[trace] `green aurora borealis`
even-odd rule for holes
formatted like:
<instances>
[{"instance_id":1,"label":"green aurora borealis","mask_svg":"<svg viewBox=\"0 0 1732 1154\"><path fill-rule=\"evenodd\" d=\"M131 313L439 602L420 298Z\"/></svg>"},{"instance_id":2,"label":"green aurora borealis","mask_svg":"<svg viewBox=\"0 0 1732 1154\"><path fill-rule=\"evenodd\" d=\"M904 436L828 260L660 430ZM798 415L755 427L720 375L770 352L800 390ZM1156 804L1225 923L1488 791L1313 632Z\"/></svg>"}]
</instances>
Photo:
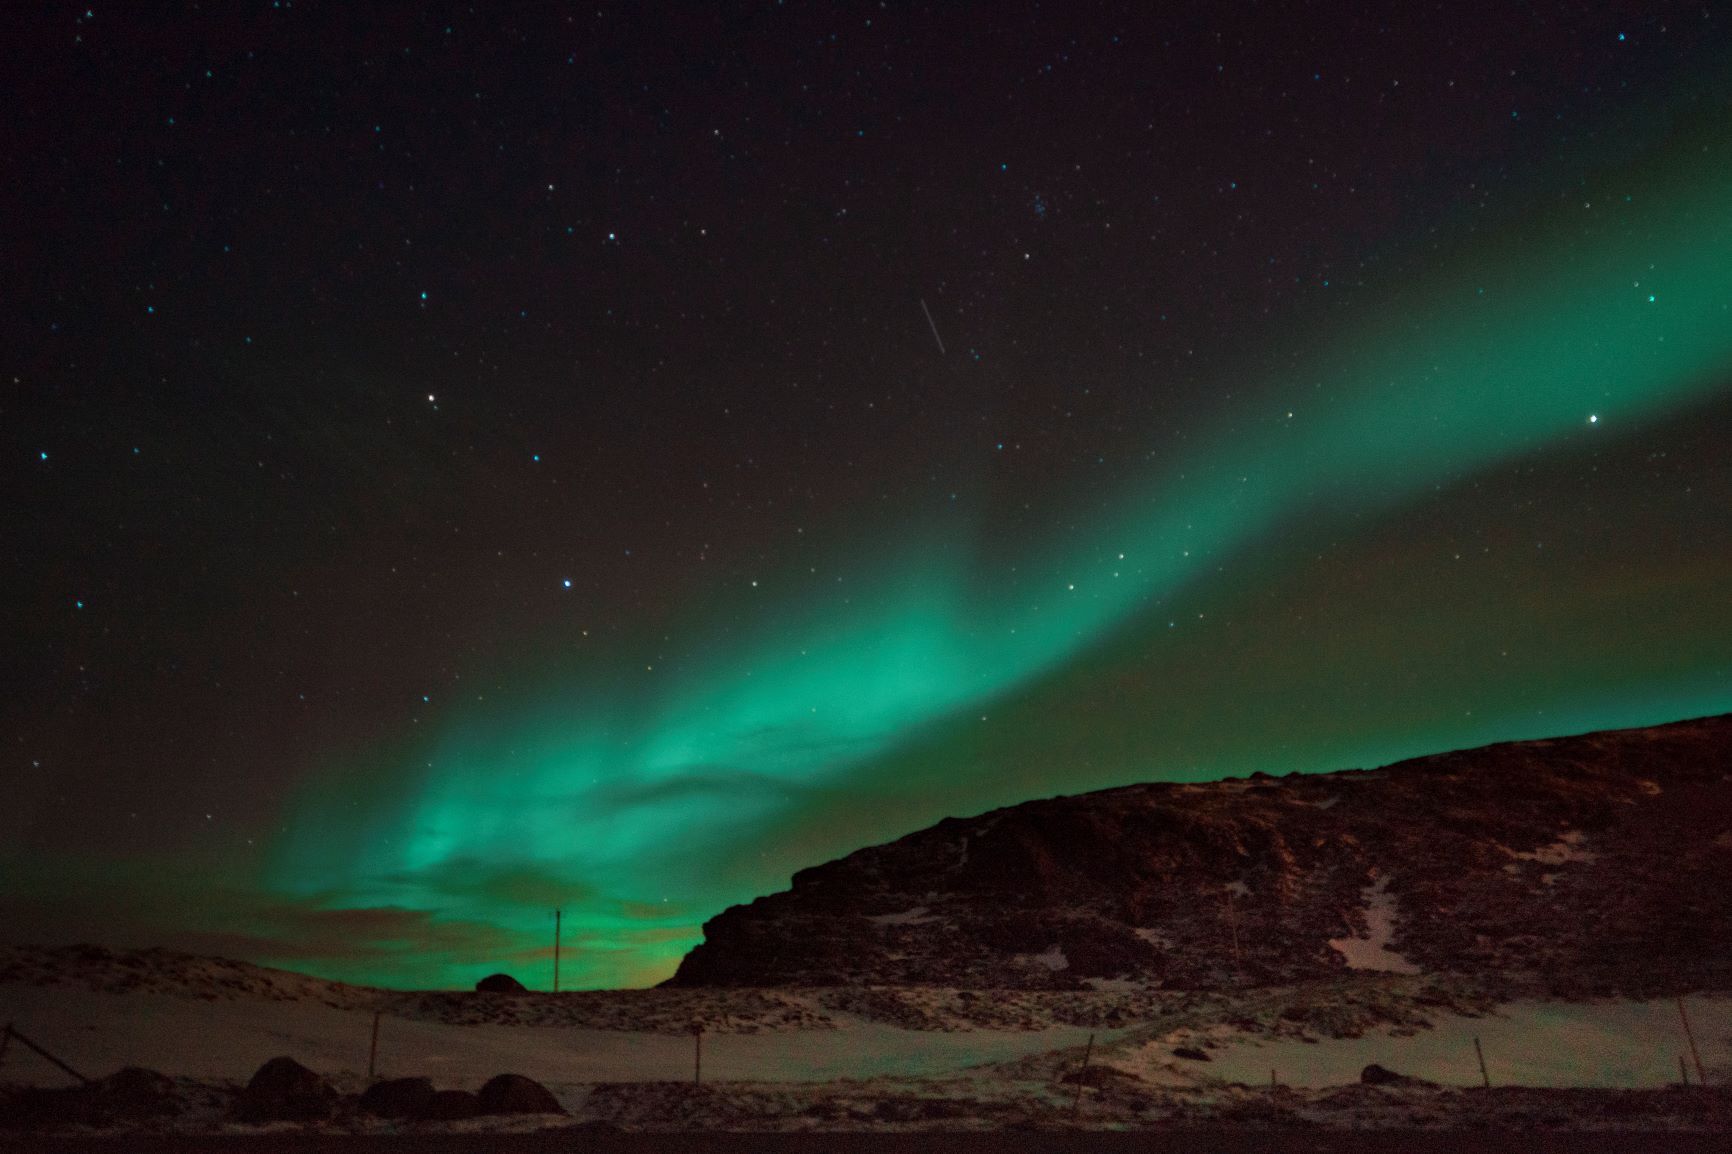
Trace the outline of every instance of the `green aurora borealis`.
<instances>
[{"instance_id":1,"label":"green aurora borealis","mask_svg":"<svg viewBox=\"0 0 1732 1154\"><path fill-rule=\"evenodd\" d=\"M1677 501L1699 536L1633 519L1633 500L1670 501L1672 480L1656 472L1650 493L1596 492L1595 455L1639 455L1654 429L1687 429L1697 409L1725 404L1732 363L1732 173L1718 141L1695 140L1596 178L1570 203L1545 206L1489 235L1459 235L1357 312L1291 346L1134 487L1073 507L1068 531L1007 545L963 510L850 546L848 580L776 571L690 618L673 645L616 646L607 661L507 673L512 692L452 708L424 742L350 751L301 792L270 855L267 885L285 898L331 909L397 907L492 929L503 949L484 959L449 953L310 966L356 979L462 982L499 962L543 982L551 907L564 905L570 985L644 984L667 976L711 912L785 884L791 870L957 812L1136 780L1338 768L1489 740L1666 720L1732 708L1732 623L1714 600L1732 568L1725 546L1726 471ZM1489 500L1482 479L1526 476L1530 501Z\"/></svg>"},{"instance_id":2,"label":"green aurora borealis","mask_svg":"<svg viewBox=\"0 0 1732 1154\"><path fill-rule=\"evenodd\" d=\"M0 544L16 584L0 602L14 691L0 697L0 938L170 947L389 986L463 986L495 970L550 984L554 908L564 910L563 986L642 986L666 977L720 909L786 887L793 872L956 815L1131 782L1328 771L1467 746L1732 711L1732 36L1701 6L1404 8L1398 18L1330 4L854 6L814 0L786 5L417 8L327 5L20 10L5 249L18 267L1 321Z\"/></svg>"}]
</instances>

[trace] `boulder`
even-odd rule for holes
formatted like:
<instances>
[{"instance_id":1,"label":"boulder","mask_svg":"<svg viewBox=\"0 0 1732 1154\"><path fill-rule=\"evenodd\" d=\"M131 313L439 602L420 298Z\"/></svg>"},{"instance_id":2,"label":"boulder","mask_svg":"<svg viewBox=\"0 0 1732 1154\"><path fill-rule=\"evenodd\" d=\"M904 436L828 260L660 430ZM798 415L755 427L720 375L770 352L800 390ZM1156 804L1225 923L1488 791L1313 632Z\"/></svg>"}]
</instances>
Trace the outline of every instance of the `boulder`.
<instances>
[{"instance_id":1,"label":"boulder","mask_svg":"<svg viewBox=\"0 0 1732 1154\"><path fill-rule=\"evenodd\" d=\"M1374 1063L1363 1068L1360 1077L1360 1083L1370 1085L1413 1085L1419 1080L1400 1074Z\"/></svg>"},{"instance_id":2,"label":"boulder","mask_svg":"<svg viewBox=\"0 0 1732 1154\"><path fill-rule=\"evenodd\" d=\"M381 1081L369 1086L359 1099L358 1108L364 1113L386 1118L411 1118L421 1116L434 1096L435 1091L430 1079L425 1077L408 1077Z\"/></svg>"},{"instance_id":3,"label":"boulder","mask_svg":"<svg viewBox=\"0 0 1732 1154\"><path fill-rule=\"evenodd\" d=\"M1206 1062L1213 1061L1208 1054L1200 1049L1192 1047L1179 1047L1173 1050L1174 1056L1189 1060Z\"/></svg>"},{"instance_id":4,"label":"boulder","mask_svg":"<svg viewBox=\"0 0 1732 1154\"><path fill-rule=\"evenodd\" d=\"M458 1090L437 1091L428 1099L424 1108L416 1117L421 1121L450 1121L467 1119L479 1116L481 1112L479 1099L473 1092Z\"/></svg>"},{"instance_id":5,"label":"boulder","mask_svg":"<svg viewBox=\"0 0 1732 1154\"><path fill-rule=\"evenodd\" d=\"M562 1114L567 1113L552 1093L539 1083L525 1076L507 1073L498 1075L488 1081L478 1093L481 1112L487 1114Z\"/></svg>"},{"instance_id":6,"label":"boulder","mask_svg":"<svg viewBox=\"0 0 1732 1154\"><path fill-rule=\"evenodd\" d=\"M95 1084L94 1089L97 1099L96 1111L106 1120L133 1120L179 1114L181 1106L173 1080L159 1072L139 1067L126 1067Z\"/></svg>"},{"instance_id":7,"label":"boulder","mask_svg":"<svg viewBox=\"0 0 1732 1154\"><path fill-rule=\"evenodd\" d=\"M506 973L496 973L483 978L477 982L475 988L478 992L520 994L528 992L521 982Z\"/></svg>"},{"instance_id":8,"label":"boulder","mask_svg":"<svg viewBox=\"0 0 1732 1154\"><path fill-rule=\"evenodd\" d=\"M319 1120L330 1117L337 1095L332 1087L316 1073L287 1056L279 1056L268 1061L257 1071L236 1100L236 1113L241 1120L250 1122Z\"/></svg>"}]
</instances>

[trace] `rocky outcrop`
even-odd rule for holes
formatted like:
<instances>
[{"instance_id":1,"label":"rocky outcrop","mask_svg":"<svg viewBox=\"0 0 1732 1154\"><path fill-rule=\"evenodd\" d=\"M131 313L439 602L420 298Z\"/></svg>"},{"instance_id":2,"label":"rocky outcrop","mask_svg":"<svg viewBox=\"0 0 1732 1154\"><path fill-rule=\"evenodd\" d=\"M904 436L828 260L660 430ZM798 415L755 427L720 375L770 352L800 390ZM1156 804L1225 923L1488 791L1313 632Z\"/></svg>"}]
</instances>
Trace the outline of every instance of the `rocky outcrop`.
<instances>
[{"instance_id":1,"label":"rocky outcrop","mask_svg":"<svg viewBox=\"0 0 1732 1154\"><path fill-rule=\"evenodd\" d=\"M1240 778L1204 784L1152 783L1024 804L938 825L794 875L792 889L728 909L705 925L705 941L690 952L669 984L694 986L929 984L974 988L1066 989L1119 977L1175 989L1278 984L1329 977L1353 967L1495 976L1561 996L1732 988L1732 794L1731 715L1662 726L1496 745L1410 760L1372 771Z\"/></svg>"},{"instance_id":2,"label":"rocky outcrop","mask_svg":"<svg viewBox=\"0 0 1732 1154\"><path fill-rule=\"evenodd\" d=\"M519 994L528 992L521 982L506 973L496 973L483 978L476 983L475 988L477 992L494 993Z\"/></svg>"}]
</instances>

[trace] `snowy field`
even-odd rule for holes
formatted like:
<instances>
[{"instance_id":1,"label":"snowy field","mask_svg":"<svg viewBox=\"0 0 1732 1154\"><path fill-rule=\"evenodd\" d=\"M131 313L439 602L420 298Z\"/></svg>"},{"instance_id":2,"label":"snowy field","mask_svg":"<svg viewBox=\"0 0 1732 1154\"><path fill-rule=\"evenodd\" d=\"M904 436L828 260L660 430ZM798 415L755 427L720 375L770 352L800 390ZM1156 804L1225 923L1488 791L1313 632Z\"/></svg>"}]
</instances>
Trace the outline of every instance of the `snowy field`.
<instances>
[{"instance_id":1,"label":"snowy field","mask_svg":"<svg viewBox=\"0 0 1732 1154\"><path fill-rule=\"evenodd\" d=\"M86 1074L97 1077L127 1065L140 1065L172 1075L207 1079L243 1077L273 1056L287 1054L339 1083L362 1080L366 1071L372 1014L301 1002L207 1001L161 994L110 994L78 989L0 986L0 1016ZM451 1025L386 1017L381 1024L377 1070L384 1075L428 1075L440 1084L476 1085L502 1070L527 1074L557 1090L561 1084L681 1080L694 1076L694 1041L690 1036L550 1026ZM838 1015L838 1028L751 1034L706 1034L701 1044L704 1079L800 1082L883 1076L925 1077L1082 1044L1091 1031L1071 1026L1031 1031L977 1030L961 1033L910 1030ZM16 1051L8 1056L4 1079L49 1084L64 1084L66 1076L33 1055Z\"/></svg>"}]
</instances>

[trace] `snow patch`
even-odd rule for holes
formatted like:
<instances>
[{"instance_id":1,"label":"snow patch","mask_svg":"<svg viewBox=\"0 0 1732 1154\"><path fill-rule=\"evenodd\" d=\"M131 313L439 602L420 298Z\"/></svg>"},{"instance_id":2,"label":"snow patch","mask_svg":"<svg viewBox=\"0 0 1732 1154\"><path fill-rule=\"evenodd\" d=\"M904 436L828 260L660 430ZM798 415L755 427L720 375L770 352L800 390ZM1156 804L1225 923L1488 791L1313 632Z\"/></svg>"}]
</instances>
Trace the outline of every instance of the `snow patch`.
<instances>
[{"instance_id":1,"label":"snow patch","mask_svg":"<svg viewBox=\"0 0 1732 1154\"><path fill-rule=\"evenodd\" d=\"M1571 830L1561 834L1558 841L1530 852L1517 852L1512 855L1518 859L1552 865L1560 865L1574 862L1589 863L1597 860L1597 854L1581 847L1586 836L1581 832Z\"/></svg>"},{"instance_id":2,"label":"snow patch","mask_svg":"<svg viewBox=\"0 0 1732 1154\"><path fill-rule=\"evenodd\" d=\"M1319 801L1306 803L1318 809L1328 809L1334 806L1341 800L1339 795L1333 795Z\"/></svg>"},{"instance_id":3,"label":"snow patch","mask_svg":"<svg viewBox=\"0 0 1732 1154\"><path fill-rule=\"evenodd\" d=\"M1135 928L1133 931L1137 937L1160 950L1169 951L1175 947L1172 939L1159 929L1153 928Z\"/></svg>"},{"instance_id":4,"label":"snow patch","mask_svg":"<svg viewBox=\"0 0 1732 1154\"><path fill-rule=\"evenodd\" d=\"M918 925L943 920L940 916L929 914L927 906L917 906L911 909L894 913L867 917L867 921L879 926L910 925Z\"/></svg>"},{"instance_id":5,"label":"snow patch","mask_svg":"<svg viewBox=\"0 0 1732 1154\"><path fill-rule=\"evenodd\" d=\"M1049 970L1056 972L1069 968L1069 962L1060 945L1055 943L1042 953L1028 956L1027 960L1033 964L1042 966Z\"/></svg>"},{"instance_id":6,"label":"snow patch","mask_svg":"<svg viewBox=\"0 0 1732 1154\"><path fill-rule=\"evenodd\" d=\"M1350 969L1408 973L1420 973L1419 966L1387 948L1393 937L1396 899L1386 891L1392 875L1385 874L1361 891L1367 927L1366 936L1330 940L1328 944L1343 956Z\"/></svg>"}]
</instances>

